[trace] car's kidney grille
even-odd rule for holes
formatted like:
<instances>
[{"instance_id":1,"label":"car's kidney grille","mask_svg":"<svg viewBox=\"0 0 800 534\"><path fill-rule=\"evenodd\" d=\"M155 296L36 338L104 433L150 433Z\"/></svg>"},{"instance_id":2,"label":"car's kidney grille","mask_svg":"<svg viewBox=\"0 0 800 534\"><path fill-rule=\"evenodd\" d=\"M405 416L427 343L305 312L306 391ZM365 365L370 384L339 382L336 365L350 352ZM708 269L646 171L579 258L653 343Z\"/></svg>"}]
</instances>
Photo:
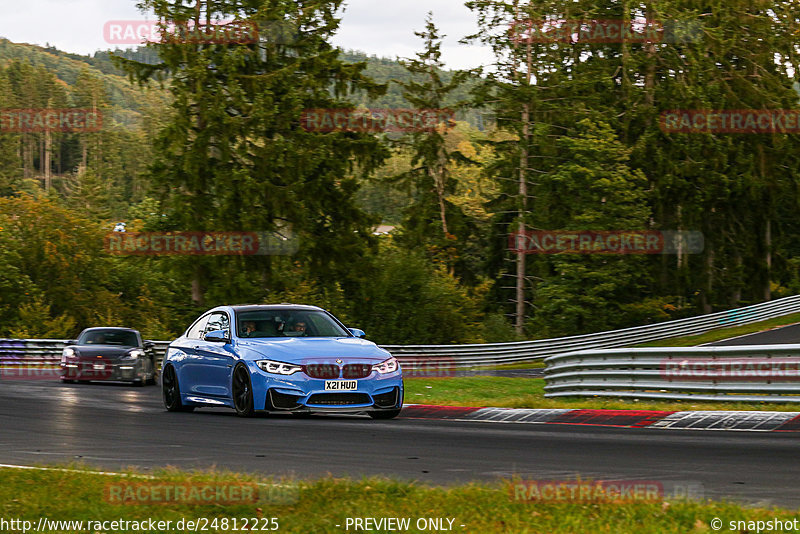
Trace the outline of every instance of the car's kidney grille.
<instances>
[{"instance_id":1,"label":"car's kidney grille","mask_svg":"<svg viewBox=\"0 0 800 534\"><path fill-rule=\"evenodd\" d=\"M335 379L339 378L340 372L339 366L331 364L311 364L305 366L305 372L309 377L319 379Z\"/></svg>"},{"instance_id":2,"label":"car's kidney grille","mask_svg":"<svg viewBox=\"0 0 800 534\"><path fill-rule=\"evenodd\" d=\"M372 370L372 366L368 364L348 364L343 367L343 378L348 379L360 379L365 378L371 374Z\"/></svg>"},{"instance_id":3,"label":"car's kidney grille","mask_svg":"<svg viewBox=\"0 0 800 534\"><path fill-rule=\"evenodd\" d=\"M337 406L348 405L367 404L371 403L369 395L361 393L319 393L311 396L306 404L317 405L324 405Z\"/></svg>"}]
</instances>

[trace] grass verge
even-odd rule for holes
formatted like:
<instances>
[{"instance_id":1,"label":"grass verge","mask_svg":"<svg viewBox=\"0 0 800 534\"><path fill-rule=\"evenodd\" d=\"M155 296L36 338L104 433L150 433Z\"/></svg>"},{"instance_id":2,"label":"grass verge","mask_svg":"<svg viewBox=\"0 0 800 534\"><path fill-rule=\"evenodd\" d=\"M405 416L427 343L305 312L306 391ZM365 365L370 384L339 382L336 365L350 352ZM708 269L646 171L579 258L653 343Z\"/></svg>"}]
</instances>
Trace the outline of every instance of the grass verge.
<instances>
[{"instance_id":1,"label":"grass verge","mask_svg":"<svg viewBox=\"0 0 800 534\"><path fill-rule=\"evenodd\" d=\"M508 378L483 376L478 377L430 378L413 378L405 379L405 403L410 404L425 404L480 407L597 409L660 410L666 411L705 410L784 411L800 411L800 405L788 403L703 402L687 401L623 400L599 398L569 398L547 399L544 396L545 379Z\"/></svg>"},{"instance_id":2,"label":"grass verge","mask_svg":"<svg viewBox=\"0 0 800 534\"><path fill-rule=\"evenodd\" d=\"M566 533L587 532L610 533L688 533L727 532L730 521L792 521L795 512L782 509L747 508L736 504L680 500L567 502L554 500L531 502L515 501L506 483L439 488L384 479L351 480L328 478L315 481L282 481L283 485L291 484L296 490L295 499L287 503L186 505L173 502L157 505L119 505L108 502L108 488L144 482L129 471L128 477L105 476L89 473L0 469L0 519L29 521L36 526L42 517L59 521L170 521L172 527L161 532L200 531L220 534L242 529L243 518L258 518L259 528L266 524L274 531L289 533L343 533L348 518L410 518L410 528L405 532L430 532L417 527L417 520L428 518L453 520L452 531L471 533ZM166 470L155 474L146 484L223 485L270 481L239 474L217 472L189 473ZM206 528L176 529L177 523L204 519ZM109 524L100 529L83 524L84 531L132 532ZM714 519L719 517L725 529L712 529ZM388 532L392 530L372 528L361 532ZM271 518L276 518L277 529L272 528ZM238 529L232 528L234 518L238 523ZM73 525L71 532L81 532ZM223 527L223 519L227 519L227 528ZM39 532L55 532L52 528Z\"/></svg>"}]
</instances>

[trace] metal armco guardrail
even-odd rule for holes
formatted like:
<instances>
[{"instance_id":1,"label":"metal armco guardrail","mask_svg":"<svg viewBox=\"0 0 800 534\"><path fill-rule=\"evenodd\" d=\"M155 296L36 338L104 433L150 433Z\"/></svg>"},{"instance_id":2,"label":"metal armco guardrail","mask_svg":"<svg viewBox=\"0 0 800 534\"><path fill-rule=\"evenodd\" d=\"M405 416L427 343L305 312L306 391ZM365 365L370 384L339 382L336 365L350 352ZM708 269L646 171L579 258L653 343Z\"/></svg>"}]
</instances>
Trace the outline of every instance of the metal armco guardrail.
<instances>
[{"instance_id":1,"label":"metal armco guardrail","mask_svg":"<svg viewBox=\"0 0 800 534\"><path fill-rule=\"evenodd\" d=\"M403 367L413 369L421 366L480 367L542 359L550 356L583 350L592 350L634 346L642 343L675 337L700 334L717 328L743 325L800 312L800 295L798 295L742 308L695 317L614 331L536 341L494 344L427 346L383 346L403 362Z\"/></svg>"},{"instance_id":2,"label":"metal armco guardrail","mask_svg":"<svg viewBox=\"0 0 800 534\"><path fill-rule=\"evenodd\" d=\"M759 346L621 349L581 351L549 357L545 361L545 397L602 397L712 401L779 402L800 402L800 345L763 345Z\"/></svg>"},{"instance_id":3,"label":"metal armco guardrail","mask_svg":"<svg viewBox=\"0 0 800 534\"><path fill-rule=\"evenodd\" d=\"M700 334L717 328L743 325L800 312L800 295L741 308L702 316L613 331L544 340L510 343L459 345L392 345L383 347L397 357L405 369L483 367L542 359L550 356L583 350L594 350L633 346L641 343L679 336ZM0 340L0 365L38 364L47 365L57 365L66 340ZM155 342L157 353L162 356L169 342Z\"/></svg>"}]
</instances>

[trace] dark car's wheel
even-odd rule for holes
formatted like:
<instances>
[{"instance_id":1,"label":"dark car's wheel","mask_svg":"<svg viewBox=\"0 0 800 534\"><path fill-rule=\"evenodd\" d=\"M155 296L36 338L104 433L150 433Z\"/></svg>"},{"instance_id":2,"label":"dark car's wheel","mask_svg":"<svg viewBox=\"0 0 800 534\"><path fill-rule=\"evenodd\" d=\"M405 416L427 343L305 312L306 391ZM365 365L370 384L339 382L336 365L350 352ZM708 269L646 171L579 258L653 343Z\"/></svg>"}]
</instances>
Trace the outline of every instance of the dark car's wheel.
<instances>
[{"instance_id":1,"label":"dark car's wheel","mask_svg":"<svg viewBox=\"0 0 800 534\"><path fill-rule=\"evenodd\" d=\"M164 406L169 412L189 412L193 411L194 407L184 405L181 400L178 380L174 369L171 365L165 368L162 380L162 390Z\"/></svg>"},{"instance_id":2,"label":"dark car's wheel","mask_svg":"<svg viewBox=\"0 0 800 534\"><path fill-rule=\"evenodd\" d=\"M254 413L254 403L250 374L245 365L239 365L234 369L232 384L232 393L235 409L238 416L245 417L251 417Z\"/></svg>"},{"instance_id":3,"label":"dark car's wheel","mask_svg":"<svg viewBox=\"0 0 800 534\"><path fill-rule=\"evenodd\" d=\"M145 380L145 385L155 385L157 382L156 376L155 365L153 361L151 359L150 367L150 371L149 375L150 377Z\"/></svg>"},{"instance_id":4,"label":"dark car's wheel","mask_svg":"<svg viewBox=\"0 0 800 534\"><path fill-rule=\"evenodd\" d=\"M397 409L395 410L391 410L368 412L368 413L371 418L378 420L383 420L392 419L396 417L400 414L401 410Z\"/></svg>"}]
</instances>

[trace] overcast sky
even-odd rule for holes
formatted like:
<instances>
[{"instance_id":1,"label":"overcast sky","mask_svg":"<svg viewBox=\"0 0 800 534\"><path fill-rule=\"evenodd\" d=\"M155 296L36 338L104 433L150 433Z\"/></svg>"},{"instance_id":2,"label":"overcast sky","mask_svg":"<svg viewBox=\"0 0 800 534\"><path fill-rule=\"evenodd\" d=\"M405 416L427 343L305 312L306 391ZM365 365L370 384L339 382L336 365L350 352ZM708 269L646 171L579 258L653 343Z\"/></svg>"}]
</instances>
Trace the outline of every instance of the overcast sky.
<instances>
[{"instance_id":1,"label":"overcast sky","mask_svg":"<svg viewBox=\"0 0 800 534\"><path fill-rule=\"evenodd\" d=\"M450 68L467 68L490 62L491 52L481 48L459 45L458 40L475 30L474 16L464 5L464 0L346 0L346 10L343 15L340 31L334 43L346 49L354 49L389 58L409 57L421 48L421 42L412 32L424 29L424 19L428 11L433 11L436 23L447 37L442 48L444 60ZM84 54L115 47L104 35L104 27L108 21L141 20L146 17L135 8L136 0L4 0L0 20L0 35L13 41L43 45L49 43L64 51Z\"/></svg>"}]
</instances>

